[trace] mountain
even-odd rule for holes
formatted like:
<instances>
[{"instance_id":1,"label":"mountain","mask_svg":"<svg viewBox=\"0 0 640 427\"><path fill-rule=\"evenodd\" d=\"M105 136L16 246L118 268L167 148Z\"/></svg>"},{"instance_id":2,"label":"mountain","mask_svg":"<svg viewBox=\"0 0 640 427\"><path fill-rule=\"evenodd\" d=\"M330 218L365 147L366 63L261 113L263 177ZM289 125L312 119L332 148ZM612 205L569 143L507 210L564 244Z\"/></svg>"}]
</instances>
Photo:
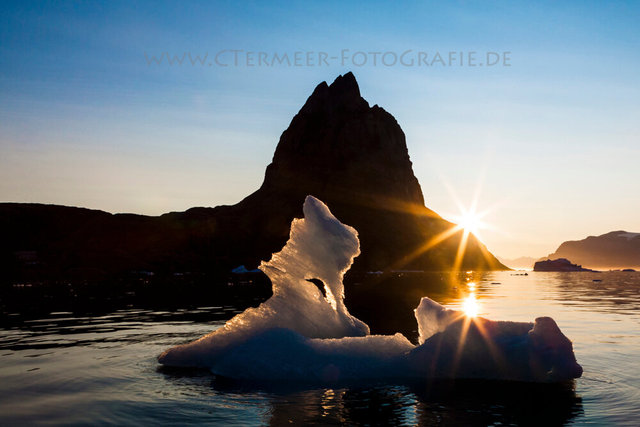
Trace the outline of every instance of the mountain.
<instances>
[{"instance_id":1,"label":"mountain","mask_svg":"<svg viewBox=\"0 0 640 427\"><path fill-rule=\"evenodd\" d=\"M437 244L424 247L427 242L454 226L426 207L420 186L413 173L404 134L393 116L377 105L371 107L362 97L353 73L346 73L329 85L325 82L318 85L281 136L261 187L236 205L211 208L195 208L154 217L129 214L112 214L93 210L49 205L0 203L0 231L4 237L0 245L0 258L4 268L18 278L27 270L32 274L59 277L116 274L134 270L161 272L227 272L240 265L253 268L279 250L287 240L291 219L302 216L302 205L306 195L311 194L325 202L340 221L357 228L362 250L353 267L354 271L397 269L446 270L452 269L463 233L459 229ZM474 236L470 234L464 258L458 266L462 269L506 269Z\"/></svg>"},{"instance_id":2,"label":"mountain","mask_svg":"<svg viewBox=\"0 0 640 427\"><path fill-rule=\"evenodd\" d=\"M635 268L640 267L640 233L632 233L624 231L614 231L598 236L590 236L585 239L577 241L569 241L562 243L554 253L549 255L548 258L566 258L576 263L593 268L599 269L620 268Z\"/></svg>"},{"instance_id":3,"label":"mountain","mask_svg":"<svg viewBox=\"0 0 640 427\"><path fill-rule=\"evenodd\" d=\"M523 256L518 258L510 259L502 257L497 257L500 262L505 265L511 268L516 269L529 269L533 268L534 263L540 258L538 258Z\"/></svg>"}]
</instances>

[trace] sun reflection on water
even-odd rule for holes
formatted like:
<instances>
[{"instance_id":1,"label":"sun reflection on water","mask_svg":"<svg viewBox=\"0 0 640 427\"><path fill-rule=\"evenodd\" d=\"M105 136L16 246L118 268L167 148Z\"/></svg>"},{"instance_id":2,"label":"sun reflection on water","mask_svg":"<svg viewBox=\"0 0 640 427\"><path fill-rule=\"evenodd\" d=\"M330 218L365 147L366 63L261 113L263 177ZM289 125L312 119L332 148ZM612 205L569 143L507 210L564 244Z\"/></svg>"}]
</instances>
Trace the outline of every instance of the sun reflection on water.
<instances>
[{"instance_id":1,"label":"sun reflection on water","mask_svg":"<svg viewBox=\"0 0 640 427\"><path fill-rule=\"evenodd\" d=\"M463 301L463 305L462 306L463 310L467 316L472 318L477 316L479 311L479 305L475 293L471 293L470 295L466 297Z\"/></svg>"}]
</instances>

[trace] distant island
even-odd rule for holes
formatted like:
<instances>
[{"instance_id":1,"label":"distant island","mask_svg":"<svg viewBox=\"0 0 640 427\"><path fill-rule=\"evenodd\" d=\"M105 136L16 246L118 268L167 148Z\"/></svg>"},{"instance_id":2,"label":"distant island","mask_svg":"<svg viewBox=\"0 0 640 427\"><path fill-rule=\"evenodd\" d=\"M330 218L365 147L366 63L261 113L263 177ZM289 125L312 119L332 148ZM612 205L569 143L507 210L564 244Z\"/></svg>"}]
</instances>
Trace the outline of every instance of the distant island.
<instances>
[{"instance_id":1,"label":"distant island","mask_svg":"<svg viewBox=\"0 0 640 427\"><path fill-rule=\"evenodd\" d=\"M392 115L377 105L371 106L362 98L354 74L348 73L339 77L329 86L325 81L318 85L281 136L261 187L236 205L211 208L199 207L154 217L132 214L112 214L102 211L63 206L21 203L0 203L0 262L5 282L28 282L47 280L95 280L131 274L146 277L204 274L230 274L233 269L253 270L261 260L267 260L287 242L291 220L302 216L301 207L306 196L312 195L324 201L341 221L357 228L361 243L361 252L351 271L359 272L398 269L423 270L451 270L464 233L453 225L425 206L422 190L413 172L404 133ZM475 236L470 234L459 269L487 270L506 269ZM426 245L438 235L445 236L432 245Z\"/></svg>"},{"instance_id":2,"label":"distant island","mask_svg":"<svg viewBox=\"0 0 640 427\"><path fill-rule=\"evenodd\" d=\"M562 258L553 260L549 259L548 260L538 261L534 264L534 271L539 272L594 272L594 270L584 268L580 265L575 264L571 263L568 259Z\"/></svg>"},{"instance_id":3,"label":"distant island","mask_svg":"<svg viewBox=\"0 0 640 427\"><path fill-rule=\"evenodd\" d=\"M576 263L600 270L607 269L638 269L640 266L640 233L621 231L614 231L598 236L590 236L582 240L576 241L569 241L562 243L554 253L548 255L548 259L566 258Z\"/></svg>"}]
</instances>

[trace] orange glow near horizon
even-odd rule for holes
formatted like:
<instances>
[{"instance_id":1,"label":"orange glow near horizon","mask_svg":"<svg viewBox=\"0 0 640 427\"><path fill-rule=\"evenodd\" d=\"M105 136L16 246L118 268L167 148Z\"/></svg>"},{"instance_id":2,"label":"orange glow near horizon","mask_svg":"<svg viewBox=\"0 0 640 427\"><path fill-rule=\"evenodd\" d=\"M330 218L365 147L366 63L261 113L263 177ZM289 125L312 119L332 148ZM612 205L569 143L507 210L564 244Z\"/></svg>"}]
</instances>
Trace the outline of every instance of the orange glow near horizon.
<instances>
[{"instance_id":1,"label":"orange glow near horizon","mask_svg":"<svg viewBox=\"0 0 640 427\"><path fill-rule=\"evenodd\" d=\"M396 269L404 267L423 254L449 239L459 234L460 239L453 263L450 267L450 271L460 271L464 266L464 260L470 233L480 243L479 247L481 254L490 266L494 259L482 242L481 230L486 229L496 231L496 227L484 222L483 218L498 206L481 211L476 210L481 193L483 180L481 175L474 195L469 207L465 207L447 182L443 181L460 212L456 215L448 215L452 223L450 227L436 234L421 245L399 259L393 264L392 268ZM440 217L429 210L419 209L414 205L390 201L388 209L395 211L418 213L428 216Z\"/></svg>"}]
</instances>

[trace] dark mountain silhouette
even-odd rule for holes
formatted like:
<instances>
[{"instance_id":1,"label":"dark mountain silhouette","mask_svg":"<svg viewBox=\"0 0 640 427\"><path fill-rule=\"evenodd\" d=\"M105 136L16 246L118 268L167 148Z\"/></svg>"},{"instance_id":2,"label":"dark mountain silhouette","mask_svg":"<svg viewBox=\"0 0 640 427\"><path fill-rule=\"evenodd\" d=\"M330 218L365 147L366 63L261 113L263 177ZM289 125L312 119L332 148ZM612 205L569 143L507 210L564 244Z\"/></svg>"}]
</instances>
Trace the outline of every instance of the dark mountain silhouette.
<instances>
[{"instance_id":1,"label":"dark mountain silhouette","mask_svg":"<svg viewBox=\"0 0 640 427\"><path fill-rule=\"evenodd\" d=\"M253 268L283 246L288 237L291 219L302 216L302 205L306 195L311 194L324 201L341 221L356 228L360 236L362 253L352 268L356 271L395 269L448 270L453 266L463 231L458 231L426 251L419 250L433 237L451 228L452 224L425 207L421 188L413 173L403 132L393 116L376 105L372 107L362 98L355 77L349 72L329 85L325 82L319 84L281 137L261 188L235 205L212 208L195 208L154 217L129 214L111 214L101 211L50 205L4 203L0 205L0 256L5 269L16 279L27 274L60 277L87 277L131 271L225 273L240 265ZM506 268L471 234L460 269L502 269Z\"/></svg>"},{"instance_id":2,"label":"dark mountain silhouette","mask_svg":"<svg viewBox=\"0 0 640 427\"><path fill-rule=\"evenodd\" d=\"M560 257L567 258L575 262L589 267L602 269L615 268L635 268L640 267L640 233L631 233L624 231L614 231L598 236L590 236L585 239L577 241L569 241L562 243L554 253L549 255L549 258L556 258Z\"/></svg>"}]
</instances>

